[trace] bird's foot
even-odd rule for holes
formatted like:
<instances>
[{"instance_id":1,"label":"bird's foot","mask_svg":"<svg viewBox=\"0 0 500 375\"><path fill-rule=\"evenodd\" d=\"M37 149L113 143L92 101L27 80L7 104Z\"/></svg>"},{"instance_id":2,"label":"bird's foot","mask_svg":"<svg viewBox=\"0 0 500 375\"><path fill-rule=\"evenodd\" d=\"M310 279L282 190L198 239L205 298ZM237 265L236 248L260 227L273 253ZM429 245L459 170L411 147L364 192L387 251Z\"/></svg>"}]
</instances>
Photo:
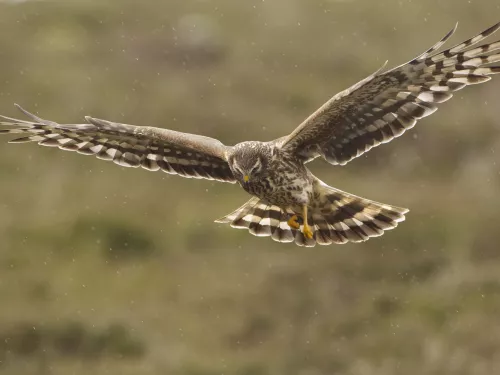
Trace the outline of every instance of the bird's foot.
<instances>
[{"instance_id":1,"label":"bird's foot","mask_svg":"<svg viewBox=\"0 0 500 375\"><path fill-rule=\"evenodd\" d=\"M313 237L313 232L308 224L304 224L303 231L304 236L309 239L312 239Z\"/></svg>"},{"instance_id":2,"label":"bird's foot","mask_svg":"<svg viewBox=\"0 0 500 375\"><path fill-rule=\"evenodd\" d=\"M291 228L295 229L299 229L300 227L300 225L298 215L294 214L287 222L287 223Z\"/></svg>"}]
</instances>

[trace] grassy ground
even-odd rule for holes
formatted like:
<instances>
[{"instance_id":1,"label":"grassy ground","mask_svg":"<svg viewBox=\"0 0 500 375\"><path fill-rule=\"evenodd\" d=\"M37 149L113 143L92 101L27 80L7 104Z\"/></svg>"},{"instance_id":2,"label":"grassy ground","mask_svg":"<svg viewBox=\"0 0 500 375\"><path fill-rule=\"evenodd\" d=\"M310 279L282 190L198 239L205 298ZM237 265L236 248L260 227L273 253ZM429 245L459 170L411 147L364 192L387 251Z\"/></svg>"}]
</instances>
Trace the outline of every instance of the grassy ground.
<instances>
[{"instance_id":1,"label":"grassy ground","mask_svg":"<svg viewBox=\"0 0 500 375\"><path fill-rule=\"evenodd\" d=\"M236 375L405 374L492 374L500 372L500 249L500 198L498 81L490 83L465 90L406 135L339 169L318 161L312 168L326 182L355 194L412 209L405 222L394 231L366 243L306 249L276 243L211 223L248 199L238 187L122 168L91 158L30 145L0 145L0 374L113 374ZM376 70L388 57L391 67L411 59L436 41L459 20L456 43L497 22L500 6L492 1L322 1L316 0L230 1L73 1L0 2L0 113L15 116L14 101L47 118L63 122L80 122L85 114L122 122L155 125L217 137L229 144L248 139L269 140L287 133L333 94Z\"/></svg>"}]
</instances>

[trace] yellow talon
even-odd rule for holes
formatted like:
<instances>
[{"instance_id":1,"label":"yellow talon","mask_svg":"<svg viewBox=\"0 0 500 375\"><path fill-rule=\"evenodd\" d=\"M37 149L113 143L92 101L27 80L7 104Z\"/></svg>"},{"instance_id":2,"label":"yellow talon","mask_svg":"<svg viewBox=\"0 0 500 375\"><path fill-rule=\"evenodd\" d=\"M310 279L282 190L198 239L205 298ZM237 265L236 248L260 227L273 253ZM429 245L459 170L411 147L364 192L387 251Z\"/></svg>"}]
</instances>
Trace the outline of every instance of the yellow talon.
<instances>
[{"instance_id":1,"label":"yellow talon","mask_svg":"<svg viewBox=\"0 0 500 375\"><path fill-rule=\"evenodd\" d=\"M310 227L306 224L304 224L303 231L304 236L309 239L312 239L313 237L313 233Z\"/></svg>"},{"instance_id":2,"label":"yellow talon","mask_svg":"<svg viewBox=\"0 0 500 375\"><path fill-rule=\"evenodd\" d=\"M307 221L308 215L308 209L307 205L303 205L302 209L303 211L303 221L304 219L303 228L303 232L304 236L308 239L312 239L313 237L313 232L308 224L308 219Z\"/></svg>"},{"instance_id":3,"label":"yellow talon","mask_svg":"<svg viewBox=\"0 0 500 375\"><path fill-rule=\"evenodd\" d=\"M295 229L299 229L300 227L300 223L298 221L298 217L297 215L293 215L287 222L287 223L291 228Z\"/></svg>"}]
</instances>

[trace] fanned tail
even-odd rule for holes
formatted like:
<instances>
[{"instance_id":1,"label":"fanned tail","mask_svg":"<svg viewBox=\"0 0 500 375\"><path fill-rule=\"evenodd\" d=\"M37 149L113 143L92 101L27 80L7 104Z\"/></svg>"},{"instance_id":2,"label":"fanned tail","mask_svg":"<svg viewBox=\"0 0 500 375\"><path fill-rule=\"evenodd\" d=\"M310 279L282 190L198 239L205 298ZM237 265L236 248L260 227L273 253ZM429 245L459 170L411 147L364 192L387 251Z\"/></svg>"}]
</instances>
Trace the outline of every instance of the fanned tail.
<instances>
[{"instance_id":1,"label":"fanned tail","mask_svg":"<svg viewBox=\"0 0 500 375\"><path fill-rule=\"evenodd\" d=\"M316 245L343 244L349 242L361 242L373 237L381 236L387 230L395 228L399 222L404 221L408 209L393 206L369 200L352 195L331 187L319 182L315 189L321 194L317 205L310 207L308 221L313 233L313 239L306 238L303 233L303 225L298 229L291 228L287 222L294 213L291 209L284 210L277 206L268 204L255 197L233 212L217 220L215 222L230 224L232 228L247 229L252 235L264 237L270 236L274 241L288 243L293 242L300 246L312 247Z\"/></svg>"}]
</instances>

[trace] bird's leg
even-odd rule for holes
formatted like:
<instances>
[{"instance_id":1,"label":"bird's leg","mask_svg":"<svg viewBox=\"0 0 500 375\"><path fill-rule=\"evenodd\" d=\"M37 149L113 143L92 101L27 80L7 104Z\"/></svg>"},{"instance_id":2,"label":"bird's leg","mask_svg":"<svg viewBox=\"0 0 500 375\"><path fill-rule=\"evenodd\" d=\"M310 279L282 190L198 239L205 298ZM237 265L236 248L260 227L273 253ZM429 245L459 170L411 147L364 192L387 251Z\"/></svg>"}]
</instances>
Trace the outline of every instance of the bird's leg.
<instances>
[{"instance_id":1,"label":"bird's leg","mask_svg":"<svg viewBox=\"0 0 500 375\"><path fill-rule=\"evenodd\" d=\"M313 238L313 233L311 229L308 224L307 217L307 211L308 209L307 205L303 205L302 209L303 213L303 233L306 238L311 239Z\"/></svg>"},{"instance_id":2,"label":"bird's leg","mask_svg":"<svg viewBox=\"0 0 500 375\"><path fill-rule=\"evenodd\" d=\"M298 216L299 215L295 214L287 221L287 223L290 227L294 229L298 229L300 228L300 224L298 220Z\"/></svg>"}]
</instances>

